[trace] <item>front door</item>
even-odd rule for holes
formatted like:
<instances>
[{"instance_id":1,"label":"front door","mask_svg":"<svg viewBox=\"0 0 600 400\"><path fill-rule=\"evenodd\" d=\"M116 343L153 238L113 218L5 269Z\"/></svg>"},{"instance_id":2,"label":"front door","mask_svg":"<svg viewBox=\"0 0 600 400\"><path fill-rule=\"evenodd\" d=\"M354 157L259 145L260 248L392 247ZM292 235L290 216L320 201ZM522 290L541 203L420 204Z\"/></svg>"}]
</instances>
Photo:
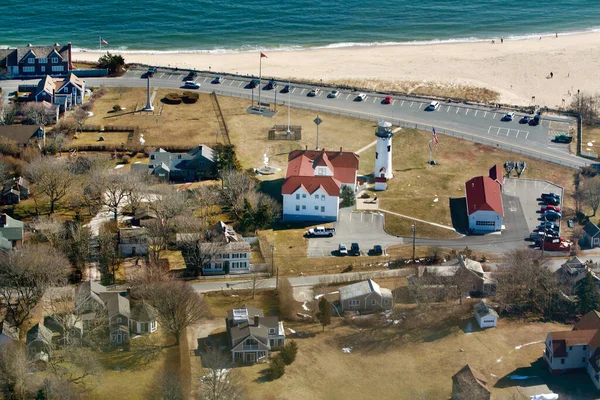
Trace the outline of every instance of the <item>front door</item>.
<instances>
[{"instance_id":1,"label":"front door","mask_svg":"<svg viewBox=\"0 0 600 400\"><path fill-rule=\"evenodd\" d=\"M121 344L123 339L121 333L117 333L119 334L116 334L116 342L117 344Z\"/></svg>"},{"instance_id":2,"label":"front door","mask_svg":"<svg viewBox=\"0 0 600 400\"><path fill-rule=\"evenodd\" d=\"M254 363L255 361L255 353L253 352L248 352L250 353L245 353L246 358L245 361L249 363Z\"/></svg>"}]
</instances>

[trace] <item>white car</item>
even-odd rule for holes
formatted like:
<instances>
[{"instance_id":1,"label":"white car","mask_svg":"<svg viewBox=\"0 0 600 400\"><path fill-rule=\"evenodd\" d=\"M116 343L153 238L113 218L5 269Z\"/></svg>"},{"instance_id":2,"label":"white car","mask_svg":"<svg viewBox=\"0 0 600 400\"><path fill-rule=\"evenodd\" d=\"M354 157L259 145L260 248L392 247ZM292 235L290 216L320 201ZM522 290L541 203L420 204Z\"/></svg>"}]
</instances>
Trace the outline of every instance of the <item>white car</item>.
<instances>
[{"instance_id":1,"label":"white car","mask_svg":"<svg viewBox=\"0 0 600 400\"><path fill-rule=\"evenodd\" d=\"M348 251L346 245L342 243L340 243L338 247L338 251L340 256L346 256L348 255Z\"/></svg>"},{"instance_id":2,"label":"white car","mask_svg":"<svg viewBox=\"0 0 600 400\"><path fill-rule=\"evenodd\" d=\"M512 121L514 119L515 115L515 113L513 112L508 112L502 117L502 121Z\"/></svg>"},{"instance_id":3,"label":"white car","mask_svg":"<svg viewBox=\"0 0 600 400\"><path fill-rule=\"evenodd\" d=\"M334 90L330 92L327 97L330 98L336 98L340 96L340 92L338 90Z\"/></svg>"},{"instance_id":4,"label":"white car","mask_svg":"<svg viewBox=\"0 0 600 400\"><path fill-rule=\"evenodd\" d=\"M198 89L200 88L200 84L196 82L192 81L186 81L184 84L184 88L194 89Z\"/></svg>"},{"instance_id":5,"label":"white car","mask_svg":"<svg viewBox=\"0 0 600 400\"><path fill-rule=\"evenodd\" d=\"M433 101L426 107L426 111L433 111L437 110L440 106L440 103L437 101Z\"/></svg>"},{"instance_id":6,"label":"white car","mask_svg":"<svg viewBox=\"0 0 600 400\"><path fill-rule=\"evenodd\" d=\"M356 101L364 101L366 99L367 95L364 93L359 93L356 98Z\"/></svg>"},{"instance_id":7,"label":"white car","mask_svg":"<svg viewBox=\"0 0 600 400\"><path fill-rule=\"evenodd\" d=\"M313 97L317 96L320 92L320 89L316 88L313 89L307 93L308 98L309 97Z\"/></svg>"}]
</instances>

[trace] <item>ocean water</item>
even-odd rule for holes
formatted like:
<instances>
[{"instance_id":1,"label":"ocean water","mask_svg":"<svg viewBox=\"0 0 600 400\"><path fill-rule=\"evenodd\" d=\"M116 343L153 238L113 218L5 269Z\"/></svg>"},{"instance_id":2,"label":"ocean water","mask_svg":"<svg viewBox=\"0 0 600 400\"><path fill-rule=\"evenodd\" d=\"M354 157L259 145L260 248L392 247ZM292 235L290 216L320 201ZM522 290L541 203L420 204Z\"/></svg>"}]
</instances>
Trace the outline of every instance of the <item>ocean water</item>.
<instances>
[{"instance_id":1,"label":"ocean water","mask_svg":"<svg viewBox=\"0 0 600 400\"><path fill-rule=\"evenodd\" d=\"M196 52L230 52L277 49L283 50L305 48L393 44L400 43L410 45L451 41L476 41L502 37L515 39L527 37L592 31L600 29L600 0L548 0L541 2L518 0L277 0L143 0L86 0L4 0L0 6L0 46L73 42L74 47L80 49L99 49L99 35L109 42L108 49L141 52L177 51Z\"/></svg>"}]
</instances>

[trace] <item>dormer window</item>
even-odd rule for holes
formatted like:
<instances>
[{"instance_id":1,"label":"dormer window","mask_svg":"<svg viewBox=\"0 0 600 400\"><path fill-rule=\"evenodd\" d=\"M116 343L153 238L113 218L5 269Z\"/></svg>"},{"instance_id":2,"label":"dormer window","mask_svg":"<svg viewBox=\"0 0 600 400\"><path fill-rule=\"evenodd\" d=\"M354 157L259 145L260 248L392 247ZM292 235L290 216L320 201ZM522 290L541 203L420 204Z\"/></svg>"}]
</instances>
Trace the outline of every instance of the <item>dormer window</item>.
<instances>
[{"instance_id":1,"label":"dormer window","mask_svg":"<svg viewBox=\"0 0 600 400\"><path fill-rule=\"evenodd\" d=\"M323 167L318 167L317 170L317 175L321 175L321 176L326 174L325 168Z\"/></svg>"},{"instance_id":2,"label":"dormer window","mask_svg":"<svg viewBox=\"0 0 600 400\"><path fill-rule=\"evenodd\" d=\"M35 62L35 58L32 57L28 59L28 63L30 64L34 64Z\"/></svg>"},{"instance_id":3,"label":"dormer window","mask_svg":"<svg viewBox=\"0 0 600 400\"><path fill-rule=\"evenodd\" d=\"M47 58L39 58L38 61L41 64L47 64L48 60Z\"/></svg>"},{"instance_id":4,"label":"dormer window","mask_svg":"<svg viewBox=\"0 0 600 400\"><path fill-rule=\"evenodd\" d=\"M52 57L51 60L52 63L58 63L59 61L58 57Z\"/></svg>"}]
</instances>

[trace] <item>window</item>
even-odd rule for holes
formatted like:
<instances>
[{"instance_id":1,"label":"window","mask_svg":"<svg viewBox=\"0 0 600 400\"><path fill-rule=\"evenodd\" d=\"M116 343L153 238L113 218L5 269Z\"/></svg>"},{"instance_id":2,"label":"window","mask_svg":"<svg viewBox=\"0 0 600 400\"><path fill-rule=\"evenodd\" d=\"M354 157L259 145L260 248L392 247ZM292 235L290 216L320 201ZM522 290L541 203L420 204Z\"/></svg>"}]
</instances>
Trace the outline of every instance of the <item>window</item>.
<instances>
[{"instance_id":1,"label":"window","mask_svg":"<svg viewBox=\"0 0 600 400\"><path fill-rule=\"evenodd\" d=\"M274 348L275 346L275 339L269 339L269 343L271 348Z\"/></svg>"},{"instance_id":2,"label":"window","mask_svg":"<svg viewBox=\"0 0 600 400\"><path fill-rule=\"evenodd\" d=\"M41 66L41 72L45 72L46 68L45 70L46 67L45 66Z\"/></svg>"},{"instance_id":3,"label":"window","mask_svg":"<svg viewBox=\"0 0 600 400\"><path fill-rule=\"evenodd\" d=\"M317 175L326 175L326 171L324 167L318 167L317 170Z\"/></svg>"},{"instance_id":4,"label":"window","mask_svg":"<svg viewBox=\"0 0 600 400\"><path fill-rule=\"evenodd\" d=\"M306 210L306 205L302 205L302 210Z\"/></svg>"},{"instance_id":5,"label":"window","mask_svg":"<svg viewBox=\"0 0 600 400\"><path fill-rule=\"evenodd\" d=\"M583 348L583 350L586 350L587 349L587 345L584 345Z\"/></svg>"},{"instance_id":6,"label":"window","mask_svg":"<svg viewBox=\"0 0 600 400\"><path fill-rule=\"evenodd\" d=\"M296 211L300 211L300 206L298 205L296 205Z\"/></svg>"},{"instance_id":7,"label":"window","mask_svg":"<svg viewBox=\"0 0 600 400\"><path fill-rule=\"evenodd\" d=\"M563 357L561 360L561 364L564 364L565 363L565 359Z\"/></svg>"},{"instance_id":8,"label":"window","mask_svg":"<svg viewBox=\"0 0 600 400\"><path fill-rule=\"evenodd\" d=\"M52 57L51 62L53 63L57 63L59 62L58 59L59 61L58 57Z\"/></svg>"},{"instance_id":9,"label":"window","mask_svg":"<svg viewBox=\"0 0 600 400\"><path fill-rule=\"evenodd\" d=\"M325 195L321 195L321 201L324 201L325 199Z\"/></svg>"},{"instance_id":10,"label":"window","mask_svg":"<svg viewBox=\"0 0 600 400\"><path fill-rule=\"evenodd\" d=\"M321 212L325 212L325 207L323 206L321 206Z\"/></svg>"},{"instance_id":11,"label":"window","mask_svg":"<svg viewBox=\"0 0 600 400\"><path fill-rule=\"evenodd\" d=\"M318 200L319 199L319 195L317 195L319 194L315 195L315 200Z\"/></svg>"},{"instance_id":12,"label":"window","mask_svg":"<svg viewBox=\"0 0 600 400\"><path fill-rule=\"evenodd\" d=\"M371 302L371 306L375 306L377 305L377 301L374 299L372 299Z\"/></svg>"},{"instance_id":13,"label":"window","mask_svg":"<svg viewBox=\"0 0 600 400\"><path fill-rule=\"evenodd\" d=\"M348 302L348 306L351 307L356 307L360 306L360 300L349 300Z\"/></svg>"},{"instance_id":14,"label":"window","mask_svg":"<svg viewBox=\"0 0 600 400\"><path fill-rule=\"evenodd\" d=\"M376 152L376 159L378 159L378 152Z\"/></svg>"},{"instance_id":15,"label":"window","mask_svg":"<svg viewBox=\"0 0 600 400\"><path fill-rule=\"evenodd\" d=\"M585 363L586 362L586 358L584 356L582 359L582 363Z\"/></svg>"},{"instance_id":16,"label":"window","mask_svg":"<svg viewBox=\"0 0 600 400\"><path fill-rule=\"evenodd\" d=\"M64 67L61 65L59 66L52 66L52 72L62 72L64 71Z\"/></svg>"},{"instance_id":17,"label":"window","mask_svg":"<svg viewBox=\"0 0 600 400\"><path fill-rule=\"evenodd\" d=\"M569 351L573 350L572 349L572 346L569 346Z\"/></svg>"},{"instance_id":18,"label":"window","mask_svg":"<svg viewBox=\"0 0 600 400\"><path fill-rule=\"evenodd\" d=\"M24 67L22 68L23 72L35 72L35 67Z\"/></svg>"},{"instance_id":19,"label":"window","mask_svg":"<svg viewBox=\"0 0 600 400\"><path fill-rule=\"evenodd\" d=\"M493 221L476 221L476 226L495 226L495 222Z\"/></svg>"},{"instance_id":20,"label":"window","mask_svg":"<svg viewBox=\"0 0 600 400\"><path fill-rule=\"evenodd\" d=\"M296 195L296 200L299 200L300 199L300 195L298 192Z\"/></svg>"},{"instance_id":21,"label":"window","mask_svg":"<svg viewBox=\"0 0 600 400\"><path fill-rule=\"evenodd\" d=\"M275 329L273 328L269 328L269 334L275 334Z\"/></svg>"},{"instance_id":22,"label":"window","mask_svg":"<svg viewBox=\"0 0 600 400\"><path fill-rule=\"evenodd\" d=\"M141 332L148 332L148 324L147 322L143 322L142 324L141 322Z\"/></svg>"},{"instance_id":23,"label":"window","mask_svg":"<svg viewBox=\"0 0 600 400\"><path fill-rule=\"evenodd\" d=\"M230 258L229 254L223 254L223 259L229 259Z\"/></svg>"},{"instance_id":24,"label":"window","mask_svg":"<svg viewBox=\"0 0 600 400\"><path fill-rule=\"evenodd\" d=\"M155 159L155 155L153 153L150 157L151 160L154 160Z\"/></svg>"},{"instance_id":25,"label":"window","mask_svg":"<svg viewBox=\"0 0 600 400\"><path fill-rule=\"evenodd\" d=\"M119 316L117 318L117 323L122 323L122 318L123 317Z\"/></svg>"},{"instance_id":26,"label":"window","mask_svg":"<svg viewBox=\"0 0 600 400\"><path fill-rule=\"evenodd\" d=\"M41 64L47 64L48 60L47 58L39 58L38 61Z\"/></svg>"},{"instance_id":27,"label":"window","mask_svg":"<svg viewBox=\"0 0 600 400\"><path fill-rule=\"evenodd\" d=\"M318 211L319 210L319 206L314 206L315 211Z\"/></svg>"},{"instance_id":28,"label":"window","mask_svg":"<svg viewBox=\"0 0 600 400\"><path fill-rule=\"evenodd\" d=\"M387 147L387 151L390 152L391 151L391 147L389 144Z\"/></svg>"},{"instance_id":29,"label":"window","mask_svg":"<svg viewBox=\"0 0 600 400\"><path fill-rule=\"evenodd\" d=\"M28 64L34 64L35 62L35 58L32 57L28 59Z\"/></svg>"},{"instance_id":30,"label":"window","mask_svg":"<svg viewBox=\"0 0 600 400\"><path fill-rule=\"evenodd\" d=\"M306 194L303 193L302 196L303 200L304 199L306 198Z\"/></svg>"}]
</instances>

